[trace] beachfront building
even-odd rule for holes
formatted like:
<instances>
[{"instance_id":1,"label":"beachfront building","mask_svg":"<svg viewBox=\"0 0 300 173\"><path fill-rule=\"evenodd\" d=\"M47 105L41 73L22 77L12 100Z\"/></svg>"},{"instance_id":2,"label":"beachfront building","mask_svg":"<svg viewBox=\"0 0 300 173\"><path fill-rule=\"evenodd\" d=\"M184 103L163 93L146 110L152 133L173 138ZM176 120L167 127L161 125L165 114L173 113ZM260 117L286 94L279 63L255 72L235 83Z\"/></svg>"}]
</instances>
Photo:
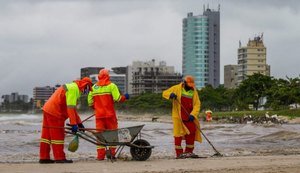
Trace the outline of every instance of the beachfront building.
<instances>
[{"instance_id":1,"label":"beachfront building","mask_svg":"<svg viewBox=\"0 0 300 173\"><path fill-rule=\"evenodd\" d=\"M254 74L255 73L259 73L265 75L270 76L270 67L267 63L266 52L266 47L264 46L263 39L263 34L260 35L262 36L256 36L253 40L249 39L247 46L242 46L240 41L238 52L238 57L237 78L237 86L239 86L243 80L244 80L249 76Z\"/></svg>"},{"instance_id":2,"label":"beachfront building","mask_svg":"<svg viewBox=\"0 0 300 173\"><path fill-rule=\"evenodd\" d=\"M27 95L22 95L17 92L14 92L9 95L2 95L1 97L0 112L12 112L10 111L17 112L22 112L24 108L25 110L26 108L27 103L29 103L29 96Z\"/></svg>"},{"instance_id":3,"label":"beachfront building","mask_svg":"<svg viewBox=\"0 0 300 173\"><path fill-rule=\"evenodd\" d=\"M237 84L237 67L239 66L235 65L225 65L224 68L224 87L227 88L236 88Z\"/></svg>"},{"instance_id":4,"label":"beachfront building","mask_svg":"<svg viewBox=\"0 0 300 173\"><path fill-rule=\"evenodd\" d=\"M34 87L33 90L33 99L34 107L37 108L41 108L54 92L60 85L56 85L55 87L46 86L42 87Z\"/></svg>"},{"instance_id":5,"label":"beachfront building","mask_svg":"<svg viewBox=\"0 0 300 173\"><path fill-rule=\"evenodd\" d=\"M3 95L1 96L2 100L2 102L13 103L19 101L26 103L30 102L29 101L29 96L27 95L21 95L17 92L14 92L9 95Z\"/></svg>"},{"instance_id":6,"label":"beachfront building","mask_svg":"<svg viewBox=\"0 0 300 173\"><path fill-rule=\"evenodd\" d=\"M193 13L188 13L186 18L183 19L182 30L183 37L182 54L182 68L183 76L190 75L195 77L196 88L200 89L204 87L209 84L215 87L219 86L220 82L220 6L218 7L218 11L213 10L204 6L204 10L203 15L194 16Z\"/></svg>"},{"instance_id":7,"label":"beachfront building","mask_svg":"<svg viewBox=\"0 0 300 173\"><path fill-rule=\"evenodd\" d=\"M153 59L150 61L134 61L131 65L127 67L127 79L126 88L128 93L133 95L137 95L148 92L151 93L162 93L162 91L168 88L173 85L180 83L182 80L182 76L180 73L176 73L175 70L174 66L167 66L166 62L164 61L160 61L158 65L155 64L155 60Z\"/></svg>"},{"instance_id":8,"label":"beachfront building","mask_svg":"<svg viewBox=\"0 0 300 173\"><path fill-rule=\"evenodd\" d=\"M243 80L247 79L247 76L253 75L255 73L259 73L265 75L270 76L270 66L267 64L266 49L263 42L263 34L261 34L261 36L254 37L254 39L249 39L248 43L246 46L242 46L241 42L239 42L238 54L237 58L238 60L238 64L236 65L225 65L224 68L224 87L229 88L235 88L239 86Z\"/></svg>"}]
</instances>

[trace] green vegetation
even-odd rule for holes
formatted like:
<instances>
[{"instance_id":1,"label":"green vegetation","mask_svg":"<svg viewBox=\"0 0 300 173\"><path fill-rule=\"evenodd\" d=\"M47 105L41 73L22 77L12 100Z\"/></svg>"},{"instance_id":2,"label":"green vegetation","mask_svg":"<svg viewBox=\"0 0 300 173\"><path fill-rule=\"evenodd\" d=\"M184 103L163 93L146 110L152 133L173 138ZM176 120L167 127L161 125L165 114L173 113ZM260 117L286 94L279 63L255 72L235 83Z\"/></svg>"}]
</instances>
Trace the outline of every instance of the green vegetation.
<instances>
[{"instance_id":1,"label":"green vegetation","mask_svg":"<svg viewBox=\"0 0 300 173\"><path fill-rule=\"evenodd\" d=\"M260 116L264 116L267 110L270 115L278 115L287 116L292 118L296 117L300 117L300 109L296 106L300 104L300 78L275 79L272 77L266 76L259 74L254 74L243 81L239 87L235 89L228 89L221 85L215 89L212 86L208 85L200 90L198 92L201 102L201 109L202 113L199 115L203 117L203 112L208 109L213 110L213 116L221 118L231 116L235 117L236 116L240 117L245 115ZM171 107L172 109L171 101L163 98L161 93L157 94L151 93L145 93L138 96L131 96L130 99L123 103L116 103L116 109L121 112L136 114L143 114L147 113L151 114L160 115L171 114ZM26 104L21 102L11 103L5 102L2 106L2 112L26 112L31 110L33 102L32 101ZM86 96L82 96L80 100L79 112L93 111L87 106ZM290 109L291 104L295 105L294 109Z\"/></svg>"},{"instance_id":2,"label":"green vegetation","mask_svg":"<svg viewBox=\"0 0 300 173\"><path fill-rule=\"evenodd\" d=\"M117 103L116 105L116 109L118 109L120 111L133 113L138 114L143 113L162 114L170 113L171 109L171 102L162 98L161 94L147 93L134 97L130 98L130 99L123 103Z\"/></svg>"},{"instance_id":3,"label":"green vegetation","mask_svg":"<svg viewBox=\"0 0 300 173\"><path fill-rule=\"evenodd\" d=\"M209 85L198 91L201 102L201 110L202 112L200 116L204 116L203 111L210 109L214 112L213 115L222 118L230 116L236 116L240 117L245 115L260 116L264 116L267 110L270 115L278 115L287 116L292 118L296 117L300 117L300 110L296 109L290 109L290 104L298 105L300 102L300 78L274 79L273 77L265 76L261 74L254 74L243 81L239 87L235 89L228 89L221 85L219 87L215 88ZM171 102L162 98L161 94L146 93L135 97L131 97L129 100L122 104L117 104L116 108L121 111L140 114L146 113L159 114L171 114ZM265 109L262 111L258 110L260 109Z\"/></svg>"},{"instance_id":4,"label":"green vegetation","mask_svg":"<svg viewBox=\"0 0 300 173\"><path fill-rule=\"evenodd\" d=\"M243 81L239 87L235 89L227 89L221 85L217 88L212 88L211 86L207 86L199 91L199 95L202 102L202 109L213 109L213 111L237 111L258 110L263 107L266 110L271 110L276 111L289 109L290 104L299 105L300 101L300 79L299 77L292 79L293 78L281 79L275 79L271 77L260 74L254 74Z\"/></svg>"}]
</instances>

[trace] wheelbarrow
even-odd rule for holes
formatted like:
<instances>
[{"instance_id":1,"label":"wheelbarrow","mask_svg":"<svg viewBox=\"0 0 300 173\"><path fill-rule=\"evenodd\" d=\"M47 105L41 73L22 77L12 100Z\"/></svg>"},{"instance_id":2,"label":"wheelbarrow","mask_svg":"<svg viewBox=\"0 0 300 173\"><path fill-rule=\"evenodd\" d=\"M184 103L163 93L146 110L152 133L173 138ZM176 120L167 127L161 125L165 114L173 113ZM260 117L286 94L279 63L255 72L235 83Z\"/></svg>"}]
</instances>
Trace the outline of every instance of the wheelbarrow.
<instances>
[{"instance_id":1,"label":"wheelbarrow","mask_svg":"<svg viewBox=\"0 0 300 173\"><path fill-rule=\"evenodd\" d=\"M142 161L144 161L148 159L151 155L153 146L150 146L149 142L143 139L141 139L141 135L140 132L144 125L140 125L136 126L128 127L124 128L120 128L115 130L108 130L100 131L99 133L99 129L91 129L87 128L81 129L87 131L87 132L82 131L78 131L75 135L93 144L105 146L106 150L106 157L112 161L113 159L109 146L117 146L115 158L116 157L117 159L125 146L131 147L130 148L130 152L133 160ZM66 133L73 134L70 130L66 130ZM91 133L86 133L89 132Z\"/></svg>"}]
</instances>

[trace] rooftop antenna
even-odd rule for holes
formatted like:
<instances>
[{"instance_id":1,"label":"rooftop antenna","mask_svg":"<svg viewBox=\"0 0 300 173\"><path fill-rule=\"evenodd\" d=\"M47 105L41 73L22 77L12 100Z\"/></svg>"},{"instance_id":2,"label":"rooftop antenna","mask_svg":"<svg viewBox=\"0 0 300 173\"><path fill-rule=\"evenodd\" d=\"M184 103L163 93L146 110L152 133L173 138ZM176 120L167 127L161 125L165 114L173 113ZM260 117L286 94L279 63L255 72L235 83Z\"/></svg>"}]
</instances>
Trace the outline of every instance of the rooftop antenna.
<instances>
[{"instance_id":1,"label":"rooftop antenna","mask_svg":"<svg viewBox=\"0 0 300 173\"><path fill-rule=\"evenodd\" d=\"M241 48L241 40L239 40L239 48Z\"/></svg>"},{"instance_id":2,"label":"rooftop antenna","mask_svg":"<svg viewBox=\"0 0 300 173\"><path fill-rule=\"evenodd\" d=\"M220 11L220 4L218 4L218 11Z\"/></svg>"},{"instance_id":3,"label":"rooftop antenna","mask_svg":"<svg viewBox=\"0 0 300 173\"><path fill-rule=\"evenodd\" d=\"M203 6L203 12L205 12L205 3Z\"/></svg>"}]
</instances>

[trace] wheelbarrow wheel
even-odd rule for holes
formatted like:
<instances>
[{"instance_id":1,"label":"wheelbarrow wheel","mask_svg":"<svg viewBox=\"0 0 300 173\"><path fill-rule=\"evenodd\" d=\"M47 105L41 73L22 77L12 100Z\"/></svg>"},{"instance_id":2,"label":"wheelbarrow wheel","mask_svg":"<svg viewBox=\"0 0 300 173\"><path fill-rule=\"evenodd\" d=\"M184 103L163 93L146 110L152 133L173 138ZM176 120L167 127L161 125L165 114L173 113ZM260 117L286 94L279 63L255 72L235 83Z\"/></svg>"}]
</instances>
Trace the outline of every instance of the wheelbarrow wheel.
<instances>
[{"instance_id":1,"label":"wheelbarrow wheel","mask_svg":"<svg viewBox=\"0 0 300 173\"><path fill-rule=\"evenodd\" d=\"M152 150L151 148L145 148L131 147L130 150L131 155L134 161L135 160L140 161L144 161L148 159L151 156ZM132 143L139 146L150 146L150 145L147 141L142 139L139 139L135 141Z\"/></svg>"}]
</instances>

